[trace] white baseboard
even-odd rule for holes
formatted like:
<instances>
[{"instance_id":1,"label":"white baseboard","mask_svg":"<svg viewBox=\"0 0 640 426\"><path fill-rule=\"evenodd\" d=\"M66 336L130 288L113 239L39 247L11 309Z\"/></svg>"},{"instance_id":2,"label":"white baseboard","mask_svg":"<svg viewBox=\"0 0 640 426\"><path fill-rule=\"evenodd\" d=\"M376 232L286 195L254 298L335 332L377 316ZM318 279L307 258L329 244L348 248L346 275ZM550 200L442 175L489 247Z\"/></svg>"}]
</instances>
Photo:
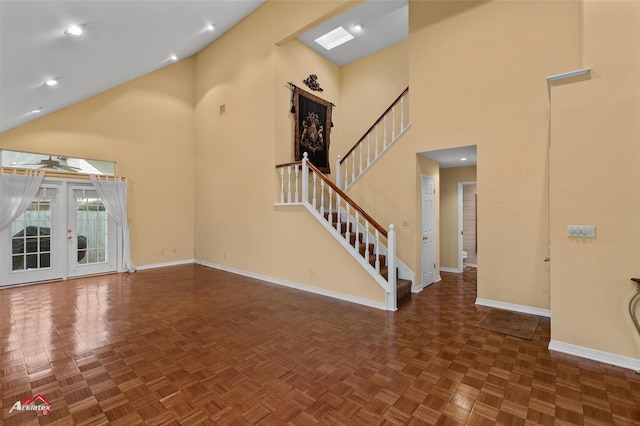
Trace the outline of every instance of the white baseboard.
<instances>
[{"instance_id":1,"label":"white baseboard","mask_svg":"<svg viewBox=\"0 0 640 426\"><path fill-rule=\"evenodd\" d=\"M184 260L183 260L168 262L153 264L144 265L140 266L136 266L136 270L140 271L141 270L145 270L165 267L183 265L188 264L192 264L196 262L195 259L186 259Z\"/></svg>"},{"instance_id":2,"label":"white baseboard","mask_svg":"<svg viewBox=\"0 0 640 426\"><path fill-rule=\"evenodd\" d=\"M299 290L337 299L344 301L378 309L386 310L386 307L384 303L374 301L354 296L322 289L309 286L268 276L245 271L230 267L199 260L195 260L196 263L205 266L264 281L275 284L281 285Z\"/></svg>"},{"instance_id":3,"label":"white baseboard","mask_svg":"<svg viewBox=\"0 0 640 426\"><path fill-rule=\"evenodd\" d=\"M593 349L575 345L557 341L551 340L548 346L549 350L555 351L588 359L613 365L633 370L640 373L640 359L636 359L609 353Z\"/></svg>"},{"instance_id":4,"label":"white baseboard","mask_svg":"<svg viewBox=\"0 0 640 426\"><path fill-rule=\"evenodd\" d=\"M442 272L457 273L461 273L456 268L444 267L442 266L438 269Z\"/></svg>"},{"instance_id":5,"label":"white baseboard","mask_svg":"<svg viewBox=\"0 0 640 426\"><path fill-rule=\"evenodd\" d=\"M475 304L485 306L501 309L540 316L547 317L551 318L551 314L550 310L522 305L503 302L490 300L486 299L477 298Z\"/></svg>"}]
</instances>

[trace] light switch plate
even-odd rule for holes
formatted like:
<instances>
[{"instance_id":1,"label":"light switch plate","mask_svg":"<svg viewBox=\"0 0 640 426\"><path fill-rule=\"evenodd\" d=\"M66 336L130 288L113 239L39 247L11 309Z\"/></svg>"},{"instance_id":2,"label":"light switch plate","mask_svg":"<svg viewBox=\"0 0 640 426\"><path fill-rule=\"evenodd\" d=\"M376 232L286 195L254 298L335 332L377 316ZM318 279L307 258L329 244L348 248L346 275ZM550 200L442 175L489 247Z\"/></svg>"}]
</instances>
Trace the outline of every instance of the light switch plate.
<instances>
[{"instance_id":1,"label":"light switch plate","mask_svg":"<svg viewBox=\"0 0 640 426\"><path fill-rule=\"evenodd\" d=\"M596 231L595 226L577 225L568 225L567 228L570 237L579 238L595 238L595 233Z\"/></svg>"}]
</instances>

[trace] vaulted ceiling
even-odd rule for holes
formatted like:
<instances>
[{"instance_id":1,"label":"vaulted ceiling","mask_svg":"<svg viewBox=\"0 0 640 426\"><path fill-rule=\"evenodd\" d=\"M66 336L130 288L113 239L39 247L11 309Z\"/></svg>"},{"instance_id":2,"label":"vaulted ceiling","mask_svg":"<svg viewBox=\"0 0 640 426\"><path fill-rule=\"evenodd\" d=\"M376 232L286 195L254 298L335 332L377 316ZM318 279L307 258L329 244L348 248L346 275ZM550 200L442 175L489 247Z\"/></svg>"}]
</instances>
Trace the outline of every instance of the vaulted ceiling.
<instances>
[{"instance_id":1,"label":"vaulted ceiling","mask_svg":"<svg viewBox=\"0 0 640 426\"><path fill-rule=\"evenodd\" d=\"M262 4L263 0L232 0L114 1L0 0L0 131L4 131L38 118L192 55L212 42ZM408 35L408 0L369 0L301 35L301 41L340 66L406 39ZM314 39L338 26L342 26L354 35L354 40L329 51L316 44ZM79 25L82 35L73 35L66 32L71 25ZM362 27L360 31L353 30L356 23Z\"/></svg>"}]
</instances>

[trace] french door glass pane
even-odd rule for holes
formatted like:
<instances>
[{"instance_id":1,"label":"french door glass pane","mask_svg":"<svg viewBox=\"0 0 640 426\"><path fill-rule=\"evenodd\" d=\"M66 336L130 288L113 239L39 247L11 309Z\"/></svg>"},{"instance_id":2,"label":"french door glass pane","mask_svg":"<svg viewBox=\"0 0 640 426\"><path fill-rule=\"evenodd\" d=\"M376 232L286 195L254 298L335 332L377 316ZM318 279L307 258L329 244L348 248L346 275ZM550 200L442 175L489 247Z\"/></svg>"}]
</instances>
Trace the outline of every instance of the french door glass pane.
<instances>
[{"instance_id":1,"label":"french door glass pane","mask_svg":"<svg viewBox=\"0 0 640 426\"><path fill-rule=\"evenodd\" d=\"M50 233L51 229L51 198L45 197L39 197L34 199L28 209L13 222L11 226L12 244L12 271L31 269L42 269L51 267Z\"/></svg>"},{"instance_id":2,"label":"french door glass pane","mask_svg":"<svg viewBox=\"0 0 640 426\"><path fill-rule=\"evenodd\" d=\"M78 245L78 263L83 264L87 264L100 263L108 261L107 248L108 219L106 210L104 205L99 198L91 197L76 197Z\"/></svg>"}]
</instances>

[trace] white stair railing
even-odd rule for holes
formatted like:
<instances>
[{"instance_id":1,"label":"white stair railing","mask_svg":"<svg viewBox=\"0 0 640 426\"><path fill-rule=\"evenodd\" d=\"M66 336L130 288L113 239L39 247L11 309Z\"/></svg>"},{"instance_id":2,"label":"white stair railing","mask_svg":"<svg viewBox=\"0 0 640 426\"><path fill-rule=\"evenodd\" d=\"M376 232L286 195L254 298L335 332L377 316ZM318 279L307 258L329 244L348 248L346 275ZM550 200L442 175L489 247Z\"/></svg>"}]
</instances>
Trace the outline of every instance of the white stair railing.
<instances>
[{"instance_id":1,"label":"white stair railing","mask_svg":"<svg viewBox=\"0 0 640 426\"><path fill-rule=\"evenodd\" d=\"M396 237L393 224L387 230L382 227L309 161L305 152L302 161L275 166L280 180L278 205L304 205L312 214L364 268L385 291L385 305L387 310L397 310L396 289ZM386 262L386 280L380 271Z\"/></svg>"},{"instance_id":2,"label":"white stair railing","mask_svg":"<svg viewBox=\"0 0 640 426\"><path fill-rule=\"evenodd\" d=\"M408 112L409 88L406 88L403 92L343 157L338 156L336 163L336 183L344 192L357 181L359 177L399 139L409 128Z\"/></svg>"}]
</instances>

